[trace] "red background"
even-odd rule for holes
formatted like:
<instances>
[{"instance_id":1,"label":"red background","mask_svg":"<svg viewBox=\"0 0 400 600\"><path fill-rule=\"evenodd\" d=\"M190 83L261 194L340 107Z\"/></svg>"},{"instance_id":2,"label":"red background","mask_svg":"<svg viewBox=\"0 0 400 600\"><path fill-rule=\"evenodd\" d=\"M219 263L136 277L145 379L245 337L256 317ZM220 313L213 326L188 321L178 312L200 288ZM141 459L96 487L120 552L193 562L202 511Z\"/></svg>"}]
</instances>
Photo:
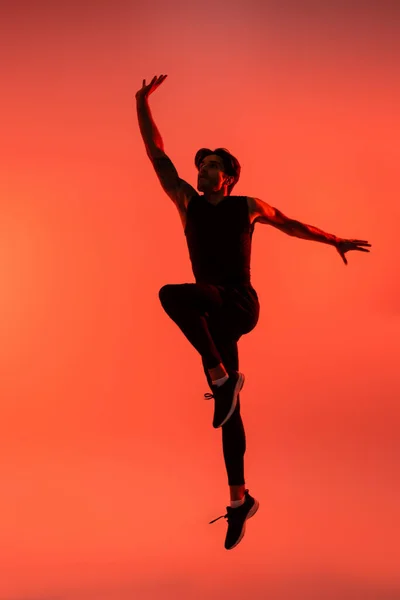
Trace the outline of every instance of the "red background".
<instances>
[{"instance_id":1,"label":"red background","mask_svg":"<svg viewBox=\"0 0 400 600\"><path fill-rule=\"evenodd\" d=\"M392 598L388 589L399 588L399 377L400 289L398 280L399 154L398 12L394 2L368 3L349 9L344 3L234 2L67 2L17 2L1 2L3 62L1 66L0 225L0 344L1 396L0 598L113 600L163 598L243 598L280 600ZM220 432L211 428L212 407L202 399L208 389L197 353L161 308L157 292L163 284L194 281L178 212L162 190L145 153L137 124L134 95L143 80L166 72L169 76L149 101L167 151L183 178L196 185L195 152L201 147L226 147L240 160L243 174L233 193L258 196L290 216L340 236L370 240L371 254L349 253L347 268L332 247L294 238L258 223L253 240L252 280L262 304L258 327L239 342L241 370L247 375L241 408L247 437L246 482L261 507L237 550L224 551L225 521L209 526L208 521L223 513L229 499Z\"/></svg>"}]
</instances>

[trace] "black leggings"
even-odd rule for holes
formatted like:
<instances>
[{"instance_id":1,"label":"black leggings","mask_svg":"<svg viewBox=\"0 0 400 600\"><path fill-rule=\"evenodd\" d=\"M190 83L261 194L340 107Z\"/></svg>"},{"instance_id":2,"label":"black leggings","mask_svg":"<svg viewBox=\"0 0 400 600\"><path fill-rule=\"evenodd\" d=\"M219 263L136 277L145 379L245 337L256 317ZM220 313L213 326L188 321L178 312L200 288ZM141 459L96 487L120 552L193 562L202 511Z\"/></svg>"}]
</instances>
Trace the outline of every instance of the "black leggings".
<instances>
[{"instance_id":1,"label":"black leggings","mask_svg":"<svg viewBox=\"0 0 400 600\"><path fill-rule=\"evenodd\" d=\"M208 383L211 386L208 370L222 362L228 372L239 369L238 347L237 343L240 337L254 329L258 321L260 308L256 291L251 285L225 286L200 283L168 284L159 289L159 298L166 313L180 328L186 337L202 357L203 367ZM244 456L246 449L246 438L240 411L240 397L232 417L222 427L223 451L229 485L245 485L244 472Z\"/></svg>"}]
</instances>

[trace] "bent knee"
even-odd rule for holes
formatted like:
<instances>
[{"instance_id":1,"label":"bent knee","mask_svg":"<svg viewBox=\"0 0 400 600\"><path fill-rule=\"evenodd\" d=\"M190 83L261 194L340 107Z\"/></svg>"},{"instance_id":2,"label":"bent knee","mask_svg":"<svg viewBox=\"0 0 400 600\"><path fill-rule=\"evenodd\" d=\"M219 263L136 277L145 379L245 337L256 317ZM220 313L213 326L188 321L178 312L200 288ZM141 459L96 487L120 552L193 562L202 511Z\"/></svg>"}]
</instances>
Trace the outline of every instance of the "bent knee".
<instances>
[{"instance_id":1,"label":"bent knee","mask_svg":"<svg viewBox=\"0 0 400 600\"><path fill-rule=\"evenodd\" d=\"M166 284L160 288L158 295L161 303L164 307L168 305L175 304L180 297L182 291L179 284Z\"/></svg>"},{"instance_id":2,"label":"bent knee","mask_svg":"<svg viewBox=\"0 0 400 600\"><path fill-rule=\"evenodd\" d=\"M171 284L167 284L163 286L162 286L159 291L158 293L161 304L162 304L171 297Z\"/></svg>"},{"instance_id":3,"label":"bent knee","mask_svg":"<svg viewBox=\"0 0 400 600\"><path fill-rule=\"evenodd\" d=\"M161 287L159 291L159 298L164 309L169 308L180 307L197 306L199 302L199 298L197 284L185 283L181 284L167 284Z\"/></svg>"}]
</instances>

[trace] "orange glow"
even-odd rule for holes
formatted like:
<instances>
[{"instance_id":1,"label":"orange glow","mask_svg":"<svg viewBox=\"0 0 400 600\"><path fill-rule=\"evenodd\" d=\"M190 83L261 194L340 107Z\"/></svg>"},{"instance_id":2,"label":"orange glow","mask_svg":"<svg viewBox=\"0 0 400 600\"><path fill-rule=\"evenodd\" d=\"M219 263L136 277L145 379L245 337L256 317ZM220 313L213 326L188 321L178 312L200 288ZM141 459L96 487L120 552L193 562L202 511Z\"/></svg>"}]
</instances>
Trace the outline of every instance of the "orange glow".
<instances>
[{"instance_id":1,"label":"orange glow","mask_svg":"<svg viewBox=\"0 0 400 600\"><path fill-rule=\"evenodd\" d=\"M399 121L398 38L392 25L399 20L377 8L375 14L310 9L308 16L292 3L284 12L280 3L207 3L149 2L144 9L123 0L105 3L20 3L2 9L3 43L8 52L2 75L0 169L1 224L0 247L0 396L1 400L0 597L87 600L242 598L245 591L257 600L330 600L366 598L368 590L385 600L390 586L400 591L398 540L400 490L398 476L400 305L398 225L399 217ZM246 484L261 503L257 516L249 522L243 542L230 553L224 551L225 520L209 526L208 521L222 513L229 500L220 431L212 430L212 405L202 399L208 390L199 356L161 307L157 293L164 284L194 281L178 210L162 190L144 149L137 124L134 97L143 80L166 72L169 76L149 101L167 153L183 179L196 186L195 152L202 147L226 147L241 161L242 176L233 193L259 197L291 217L339 236L369 240L371 254L349 253L347 268L332 247L291 237L266 225L256 224L252 252L252 282L260 297L261 311L257 328L239 341L240 367L247 377L241 400L247 443L245 459Z\"/></svg>"}]
</instances>

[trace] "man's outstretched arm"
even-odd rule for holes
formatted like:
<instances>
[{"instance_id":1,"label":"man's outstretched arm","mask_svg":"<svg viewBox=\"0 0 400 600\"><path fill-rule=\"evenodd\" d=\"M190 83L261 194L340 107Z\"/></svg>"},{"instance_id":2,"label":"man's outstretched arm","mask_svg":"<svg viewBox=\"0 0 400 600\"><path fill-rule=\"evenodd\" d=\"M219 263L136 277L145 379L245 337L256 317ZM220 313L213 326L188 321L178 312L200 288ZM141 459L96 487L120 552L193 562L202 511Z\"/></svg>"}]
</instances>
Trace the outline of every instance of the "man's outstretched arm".
<instances>
[{"instance_id":1,"label":"man's outstretched arm","mask_svg":"<svg viewBox=\"0 0 400 600\"><path fill-rule=\"evenodd\" d=\"M334 246L341 256L346 265L347 261L344 255L348 250L357 250L365 252L369 252L369 250L358 246L371 246L366 240L349 240L340 238L333 234L327 233L313 226L289 218L276 208L268 204L257 198L249 198L250 213L255 217L255 221L271 225L279 229L289 235L307 240L325 243Z\"/></svg>"},{"instance_id":2,"label":"man's outstretched arm","mask_svg":"<svg viewBox=\"0 0 400 600\"><path fill-rule=\"evenodd\" d=\"M311 225L305 224L295 220L284 217L283 225L275 224L279 228L289 235L307 240L320 242L335 246L338 242L339 238L333 234L325 232ZM276 210L279 219L283 216L281 212Z\"/></svg>"},{"instance_id":3,"label":"man's outstretched arm","mask_svg":"<svg viewBox=\"0 0 400 600\"><path fill-rule=\"evenodd\" d=\"M335 235L327 233L313 226L301 223L284 215L281 211L257 198L249 198L251 213L256 217L256 221L262 223L271 225L279 229L285 233L292 236L314 241L335 245L339 239Z\"/></svg>"}]
</instances>

